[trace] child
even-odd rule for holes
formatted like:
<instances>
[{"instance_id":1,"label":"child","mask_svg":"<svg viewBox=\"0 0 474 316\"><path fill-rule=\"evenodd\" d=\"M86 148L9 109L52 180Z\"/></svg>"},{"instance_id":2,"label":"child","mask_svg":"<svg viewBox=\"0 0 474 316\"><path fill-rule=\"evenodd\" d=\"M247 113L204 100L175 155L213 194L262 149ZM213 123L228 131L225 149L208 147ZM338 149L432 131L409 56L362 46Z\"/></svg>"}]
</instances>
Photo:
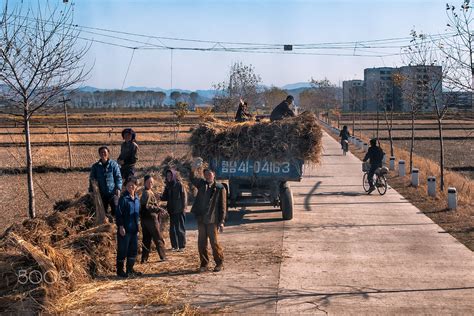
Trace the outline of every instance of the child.
<instances>
[{"instance_id":1,"label":"child","mask_svg":"<svg viewBox=\"0 0 474 316\"><path fill-rule=\"evenodd\" d=\"M119 277L138 276L142 274L133 269L137 254L139 225L139 215L140 201L138 196L136 193L138 182L135 177L130 177L127 181L126 186L126 190L120 198L116 213L116 222L118 230L117 235L117 274ZM126 258L126 272L124 272L124 264Z\"/></svg>"},{"instance_id":2,"label":"child","mask_svg":"<svg viewBox=\"0 0 474 316\"><path fill-rule=\"evenodd\" d=\"M133 129L127 128L122 131L122 136L124 141L121 146L121 151L119 156L117 160L121 167L121 173L124 180L128 179L131 176L135 176L135 165L138 160L138 146L135 139L136 138L136 134Z\"/></svg>"}]
</instances>

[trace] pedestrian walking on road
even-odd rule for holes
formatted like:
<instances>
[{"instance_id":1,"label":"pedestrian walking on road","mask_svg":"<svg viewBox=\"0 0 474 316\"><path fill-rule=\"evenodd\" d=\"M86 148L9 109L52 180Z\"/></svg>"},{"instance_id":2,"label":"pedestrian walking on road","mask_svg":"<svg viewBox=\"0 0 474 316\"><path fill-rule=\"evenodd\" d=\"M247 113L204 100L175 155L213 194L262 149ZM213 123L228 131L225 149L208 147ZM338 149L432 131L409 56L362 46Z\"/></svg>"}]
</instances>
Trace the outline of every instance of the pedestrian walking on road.
<instances>
[{"instance_id":1,"label":"pedestrian walking on road","mask_svg":"<svg viewBox=\"0 0 474 316\"><path fill-rule=\"evenodd\" d=\"M132 128L127 128L122 131L122 137L124 141L121 145L121 149L120 154L117 160L121 167L121 174L125 182L130 176L135 176L135 165L138 160L138 146L136 142L136 134Z\"/></svg>"},{"instance_id":2,"label":"pedestrian walking on road","mask_svg":"<svg viewBox=\"0 0 474 316\"><path fill-rule=\"evenodd\" d=\"M110 159L110 154L107 146L101 146L98 150L100 158L97 162L92 165L89 177L89 192L93 192L93 182L97 182L101 198L106 215L112 222L120 195L122 187L122 178L119 166L116 161ZM110 206L110 212L108 211Z\"/></svg>"},{"instance_id":3,"label":"pedestrian walking on road","mask_svg":"<svg viewBox=\"0 0 474 316\"><path fill-rule=\"evenodd\" d=\"M270 120L273 121L281 120L287 117L293 117L295 116L295 112L291 109L291 105L293 104L294 98L292 95L288 95L287 98L274 108L270 116Z\"/></svg>"},{"instance_id":4,"label":"pedestrian walking on road","mask_svg":"<svg viewBox=\"0 0 474 316\"><path fill-rule=\"evenodd\" d=\"M186 189L178 178L176 170L171 169L166 171L166 180L165 178L166 185L163 193L161 197L161 201L167 201L166 208L170 217L170 227L169 234L172 250L175 251L183 252L186 246L185 216L187 201Z\"/></svg>"},{"instance_id":5,"label":"pedestrian walking on road","mask_svg":"<svg viewBox=\"0 0 474 316\"><path fill-rule=\"evenodd\" d=\"M215 180L215 174L213 170L209 169L204 169L204 179L195 175L197 164L193 164L191 175L191 182L198 190L195 200L192 207L191 212L196 216L198 227L198 247L200 259L200 272L204 272L208 270L209 259L207 246L209 239L212 250L213 257L216 264L213 272L220 272L223 268L223 251L218 241L218 233L223 231L227 208L226 191L223 185Z\"/></svg>"},{"instance_id":6,"label":"pedestrian walking on road","mask_svg":"<svg viewBox=\"0 0 474 316\"><path fill-rule=\"evenodd\" d=\"M119 277L139 276L142 274L134 270L134 267L137 254L139 226L140 200L136 192L138 182L136 178L132 176L126 181L126 190L120 198L116 213L117 235L117 251L116 272ZM124 265L126 259L126 270L124 273Z\"/></svg>"},{"instance_id":7,"label":"pedestrian walking on road","mask_svg":"<svg viewBox=\"0 0 474 316\"><path fill-rule=\"evenodd\" d=\"M371 194L375 189L375 187L373 183L373 179L375 174L375 172L378 168L382 167L383 158L384 154L383 150L378 146L377 145L377 138L376 140L375 138L370 140L370 145L371 145L363 160L365 163L368 159L370 163L370 168L368 173L369 191L366 193Z\"/></svg>"},{"instance_id":8,"label":"pedestrian walking on road","mask_svg":"<svg viewBox=\"0 0 474 316\"><path fill-rule=\"evenodd\" d=\"M154 182L152 175L145 175L144 180L144 188L140 200L140 216L143 240L142 241L142 252L141 263L144 263L148 261L151 245L152 239L162 262L166 260L165 247L165 242L161 230L161 222L166 211L164 209L160 208L156 197L152 189Z\"/></svg>"}]
</instances>

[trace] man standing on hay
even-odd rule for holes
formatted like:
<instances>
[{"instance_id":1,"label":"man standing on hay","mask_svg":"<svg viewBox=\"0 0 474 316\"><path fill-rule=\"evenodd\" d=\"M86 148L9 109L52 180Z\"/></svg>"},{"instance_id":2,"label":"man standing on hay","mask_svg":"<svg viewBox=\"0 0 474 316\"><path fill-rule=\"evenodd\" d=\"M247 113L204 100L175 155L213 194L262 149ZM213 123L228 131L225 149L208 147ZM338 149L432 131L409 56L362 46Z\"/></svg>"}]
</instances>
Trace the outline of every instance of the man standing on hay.
<instances>
[{"instance_id":1,"label":"man standing on hay","mask_svg":"<svg viewBox=\"0 0 474 316\"><path fill-rule=\"evenodd\" d=\"M273 121L281 120L287 117L294 117L295 115L294 111L291 108L292 103L293 105L294 98L292 95L288 95L286 99L274 108L270 116L270 120Z\"/></svg>"},{"instance_id":2,"label":"man standing on hay","mask_svg":"<svg viewBox=\"0 0 474 316\"><path fill-rule=\"evenodd\" d=\"M227 203L226 190L222 184L215 181L215 174L213 170L209 169L204 169L204 178L194 176L197 168L202 164L202 159L198 159L192 164L191 183L199 189L192 207L191 211L196 217L198 225L198 247L200 259L200 272L207 272L209 261L207 245L209 239L211 246L214 260L216 265L213 271L218 272L223 269L223 251L218 241L218 231L223 232Z\"/></svg>"},{"instance_id":3,"label":"man standing on hay","mask_svg":"<svg viewBox=\"0 0 474 316\"><path fill-rule=\"evenodd\" d=\"M125 181L131 176L135 176L135 165L138 160L138 146L135 140L136 139L136 135L135 131L131 128L127 128L122 131L122 137L124 141L121 145L121 151L119 156L117 160L121 167L121 172L122 176Z\"/></svg>"},{"instance_id":4,"label":"man standing on hay","mask_svg":"<svg viewBox=\"0 0 474 316\"><path fill-rule=\"evenodd\" d=\"M97 182L105 213L107 214L109 218L115 216L116 203L115 199L117 199L120 195L122 187L122 178L119 166L116 161L109 159L109 150L107 146L101 146L98 150L100 158L99 161L92 165L89 180L89 192L93 193L93 182ZM110 205L110 215L108 211Z\"/></svg>"}]
</instances>

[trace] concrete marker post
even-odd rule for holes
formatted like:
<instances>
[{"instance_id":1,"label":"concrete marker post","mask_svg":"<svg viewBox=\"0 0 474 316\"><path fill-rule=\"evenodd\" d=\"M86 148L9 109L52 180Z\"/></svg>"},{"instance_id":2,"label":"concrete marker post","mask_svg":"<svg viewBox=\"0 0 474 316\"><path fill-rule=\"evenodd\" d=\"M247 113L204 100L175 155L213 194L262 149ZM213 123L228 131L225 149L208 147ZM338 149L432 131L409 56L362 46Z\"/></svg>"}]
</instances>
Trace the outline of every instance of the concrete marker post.
<instances>
[{"instance_id":1,"label":"concrete marker post","mask_svg":"<svg viewBox=\"0 0 474 316\"><path fill-rule=\"evenodd\" d=\"M368 150L368 145L369 144L365 143L364 142L363 147L364 152L367 152Z\"/></svg>"},{"instance_id":2,"label":"concrete marker post","mask_svg":"<svg viewBox=\"0 0 474 316\"><path fill-rule=\"evenodd\" d=\"M399 176L401 176L401 177L406 175L405 165L405 161L403 160L399 160Z\"/></svg>"},{"instance_id":3,"label":"concrete marker post","mask_svg":"<svg viewBox=\"0 0 474 316\"><path fill-rule=\"evenodd\" d=\"M413 168L411 176L411 185L414 187L418 187L419 185L419 169L415 168Z\"/></svg>"},{"instance_id":4,"label":"concrete marker post","mask_svg":"<svg viewBox=\"0 0 474 316\"><path fill-rule=\"evenodd\" d=\"M428 188L428 195L432 197L436 197L436 177L432 176L431 176L427 178Z\"/></svg>"},{"instance_id":5,"label":"concrete marker post","mask_svg":"<svg viewBox=\"0 0 474 316\"><path fill-rule=\"evenodd\" d=\"M391 156L393 157L390 157L389 164L389 170L393 170L391 171L395 170L395 157Z\"/></svg>"},{"instance_id":6,"label":"concrete marker post","mask_svg":"<svg viewBox=\"0 0 474 316\"><path fill-rule=\"evenodd\" d=\"M448 208L451 210L455 210L457 207L457 192L456 188L452 187L449 187L448 190Z\"/></svg>"}]
</instances>

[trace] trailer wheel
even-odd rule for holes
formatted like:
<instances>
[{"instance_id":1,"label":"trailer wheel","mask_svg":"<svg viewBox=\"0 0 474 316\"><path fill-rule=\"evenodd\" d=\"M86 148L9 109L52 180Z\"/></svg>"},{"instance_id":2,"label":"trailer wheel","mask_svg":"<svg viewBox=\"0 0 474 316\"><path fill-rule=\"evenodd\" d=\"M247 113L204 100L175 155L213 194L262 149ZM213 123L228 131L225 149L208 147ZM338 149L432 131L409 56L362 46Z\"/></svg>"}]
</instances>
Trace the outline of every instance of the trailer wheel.
<instances>
[{"instance_id":1,"label":"trailer wheel","mask_svg":"<svg viewBox=\"0 0 474 316\"><path fill-rule=\"evenodd\" d=\"M280 189L280 208L282 212L282 216L284 220L291 220L293 216L293 195L291 190L289 187L285 187Z\"/></svg>"}]
</instances>

